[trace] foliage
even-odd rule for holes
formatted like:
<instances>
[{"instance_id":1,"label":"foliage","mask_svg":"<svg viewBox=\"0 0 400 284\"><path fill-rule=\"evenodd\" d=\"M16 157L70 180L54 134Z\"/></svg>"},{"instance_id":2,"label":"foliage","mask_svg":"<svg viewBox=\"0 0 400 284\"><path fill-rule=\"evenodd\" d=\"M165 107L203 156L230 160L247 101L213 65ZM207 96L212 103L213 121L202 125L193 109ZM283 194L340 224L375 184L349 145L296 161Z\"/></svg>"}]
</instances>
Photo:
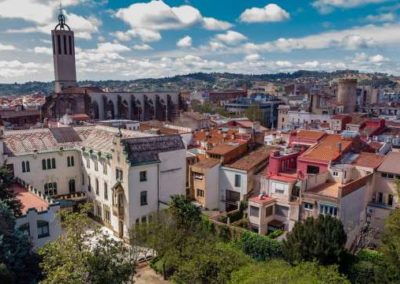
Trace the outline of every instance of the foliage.
<instances>
[{"instance_id":1,"label":"foliage","mask_svg":"<svg viewBox=\"0 0 400 284\"><path fill-rule=\"evenodd\" d=\"M283 243L284 252L289 261L292 263L304 261L316 261L323 265L339 263L345 251L344 246L347 238L340 220L329 216L320 215L318 218L308 218L302 223L296 223L292 231L288 233L287 238Z\"/></svg>"},{"instance_id":2,"label":"foliage","mask_svg":"<svg viewBox=\"0 0 400 284\"><path fill-rule=\"evenodd\" d=\"M28 236L24 234L20 231L15 229L15 221L14 212L9 208L7 203L1 200L0 203L0 277L1 283L28 283L38 278L40 271L38 266L39 258L32 250L32 246Z\"/></svg>"},{"instance_id":3,"label":"foliage","mask_svg":"<svg viewBox=\"0 0 400 284\"><path fill-rule=\"evenodd\" d=\"M347 274L349 279L352 283L369 283L373 284L384 283L394 283L399 282L398 273L396 273L396 268L391 265L386 261L385 256L381 253L377 251L366 249L359 252L354 258L354 260L349 267Z\"/></svg>"},{"instance_id":4,"label":"foliage","mask_svg":"<svg viewBox=\"0 0 400 284\"><path fill-rule=\"evenodd\" d=\"M267 284L284 284L289 283L298 284L319 283L323 284L330 283L334 284L345 283L350 283L345 277L339 274L336 266L320 266L315 263L309 262L304 262L296 266L291 266L287 263L281 260L273 260L265 263L259 263L246 266L243 267L237 271L233 272L230 283L235 284L256 284L260 283Z\"/></svg>"},{"instance_id":5,"label":"foliage","mask_svg":"<svg viewBox=\"0 0 400 284\"><path fill-rule=\"evenodd\" d=\"M16 199L14 194L10 189L11 186L13 181L13 177L10 172L8 168L4 166L0 166L0 200L6 203L8 207L12 210L15 216L17 216L21 215L21 210L22 206L21 202L17 199Z\"/></svg>"},{"instance_id":6,"label":"foliage","mask_svg":"<svg viewBox=\"0 0 400 284\"><path fill-rule=\"evenodd\" d=\"M257 121L262 122L263 120L263 114L258 104L252 104L246 109L244 113L247 118L252 121Z\"/></svg>"},{"instance_id":7,"label":"foliage","mask_svg":"<svg viewBox=\"0 0 400 284\"><path fill-rule=\"evenodd\" d=\"M380 250L386 257L389 263L395 267L400 267L400 209L395 209L390 216L386 219L385 224L384 230L382 236L382 244ZM400 272L398 272L398 276L400 277Z\"/></svg>"},{"instance_id":8,"label":"foliage","mask_svg":"<svg viewBox=\"0 0 400 284\"><path fill-rule=\"evenodd\" d=\"M277 229L279 230L274 230L274 231L268 234L268 237L272 239L275 239L282 235L284 232L283 230Z\"/></svg>"},{"instance_id":9,"label":"foliage","mask_svg":"<svg viewBox=\"0 0 400 284\"><path fill-rule=\"evenodd\" d=\"M274 258L279 258L283 256L282 246L280 242L276 241L264 236L259 235L255 233L249 232L244 232L237 243L238 247L246 254L250 256L254 259L258 261L263 261L268 260Z\"/></svg>"},{"instance_id":10,"label":"foliage","mask_svg":"<svg viewBox=\"0 0 400 284\"><path fill-rule=\"evenodd\" d=\"M44 283L125 283L130 280L134 272L134 255L130 247L118 240L113 239L98 229L94 225L88 216L89 208L85 207L81 211L73 213L63 212L62 217L65 232L55 241L47 244L38 251L43 259L41 266L45 275Z\"/></svg>"},{"instance_id":11,"label":"foliage","mask_svg":"<svg viewBox=\"0 0 400 284\"><path fill-rule=\"evenodd\" d=\"M170 209L172 214L176 219L178 227L187 230L191 228L191 226L195 226L201 223L201 212L200 208L194 205L186 199L186 197L182 195L175 195L171 197Z\"/></svg>"}]
</instances>

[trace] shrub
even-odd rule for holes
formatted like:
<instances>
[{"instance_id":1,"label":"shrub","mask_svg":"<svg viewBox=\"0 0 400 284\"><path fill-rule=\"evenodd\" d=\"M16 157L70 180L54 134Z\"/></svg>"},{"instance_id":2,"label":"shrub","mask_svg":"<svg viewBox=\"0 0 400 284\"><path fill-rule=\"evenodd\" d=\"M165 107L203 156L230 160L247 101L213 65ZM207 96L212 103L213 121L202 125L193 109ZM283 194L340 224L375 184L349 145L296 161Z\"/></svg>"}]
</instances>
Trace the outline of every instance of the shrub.
<instances>
[{"instance_id":1,"label":"shrub","mask_svg":"<svg viewBox=\"0 0 400 284\"><path fill-rule=\"evenodd\" d=\"M274 258L279 258L283 257L282 244L278 241L268 238L269 237L259 235L255 233L249 232L244 232L241 236L238 242L238 246L242 249L243 252L250 256L254 259L258 261L262 261L267 260Z\"/></svg>"},{"instance_id":2,"label":"shrub","mask_svg":"<svg viewBox=\"0 0 400 284\"><path fill-rule=\"evenodd\" d=\"M282 235L284 232L283 230L277 229L279 230L275 230L268 234L268 237L272 239L275 239Z\"/></svg>"}]
</instances>

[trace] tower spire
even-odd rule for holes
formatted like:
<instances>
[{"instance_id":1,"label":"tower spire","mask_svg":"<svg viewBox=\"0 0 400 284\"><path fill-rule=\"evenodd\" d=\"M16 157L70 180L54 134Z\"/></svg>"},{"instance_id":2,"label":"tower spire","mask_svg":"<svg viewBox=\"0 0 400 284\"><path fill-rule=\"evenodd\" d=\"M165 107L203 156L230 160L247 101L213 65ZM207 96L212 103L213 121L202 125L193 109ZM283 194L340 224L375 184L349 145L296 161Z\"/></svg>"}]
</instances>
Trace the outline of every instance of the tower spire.
<instances>
[{"instance_id":1,"label":"tower spire","mask_svg":"<svg viewBox=\"0 0 400 284\"><path fill-rule=\"evenodd\" d=\"M63 13L62 7L62 3L61 0L60 0L59 9L59 13L58 17L59 25L61 29L64 29L65 21L65 17Z\"/></svg>"}]
</instances>

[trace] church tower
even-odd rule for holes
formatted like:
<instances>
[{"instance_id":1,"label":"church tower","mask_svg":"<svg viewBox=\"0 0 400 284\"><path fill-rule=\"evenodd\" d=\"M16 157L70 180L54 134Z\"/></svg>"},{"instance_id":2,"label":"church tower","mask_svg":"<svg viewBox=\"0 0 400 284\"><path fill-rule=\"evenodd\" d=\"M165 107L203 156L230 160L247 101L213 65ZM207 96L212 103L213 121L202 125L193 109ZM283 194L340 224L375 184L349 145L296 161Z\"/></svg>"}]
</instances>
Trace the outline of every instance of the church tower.
<instances>
[{"instance_id":1,"label":"church tower","mask_svg":"<svg viewBox=\"0 0 400 284\"><path fill-rule=\"evenodd\" d=\"M55 79L55 92L59 93L65 88L77 86L76 79L75 53L74 36L74 32L70 28L65 22L65 17L60 6L60 12L58 18L59 22L51 33L52 35L53 59L54 63Z\"/></svg>"}]
</instances>

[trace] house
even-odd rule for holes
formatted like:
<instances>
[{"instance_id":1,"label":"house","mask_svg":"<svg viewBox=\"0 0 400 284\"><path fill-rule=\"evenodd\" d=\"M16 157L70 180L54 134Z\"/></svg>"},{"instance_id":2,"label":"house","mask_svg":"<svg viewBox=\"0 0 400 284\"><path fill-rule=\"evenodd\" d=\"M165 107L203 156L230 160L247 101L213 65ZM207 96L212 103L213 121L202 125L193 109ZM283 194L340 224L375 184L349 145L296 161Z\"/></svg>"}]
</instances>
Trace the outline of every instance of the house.
<instances>
[{"instance_id":1,"label":"house","mask_svg":"<svg viewBox=\"0 0 400 284\"><path fill-rule=\"evenodd\" d=\"M219 192L218 188L219 180L219 172L221 161L217 159L206 158L190 166L190 195L195 201L197 203L204 208L211 209L209 210L217 209L219 205Z\"/></svg>"},{"instance_id":2,"label":"house","mask_svg":"<svg viewBox=\"0 0 400 284\"><path fill-rule=\"evenodd\" d=\"M221 198L220 206L220 210L225 211L230 211L238 208L239 202L247 199L248 196L254 192L259 192L259 177L257 176L267 165L270 152L276 148L270 147L260 147L260 148L240 158L233 163L222 166L220 170L219 189L219 194Z\"/></svg>"},{"instance_id":3,"label":"house","mask_svg":"<svg viewBox=\"0 0 400 284\"><path fill-rule=\"evenodd\" d=\"M383 161L377 169L372 195L368 205L368 213L371 218L371 225L379 231L383 230L384 221L389 215L392 210L399 206L399 190L398 181L400 178L400 152L391 152L384 156Z\"/></svg>"},{"instance_id":4,"label":"house","mask_svg":"<svg viewBox=\"0 0 400 284\"><path fill-rule=\"evenodd\" d=\"M15 177L37 189L38 193L51 197L56 201L60 201L72 203L86 201L93 203L93 214L97 220L112 230L118 236L122 238L127 237L129 228L136 223L146 222L150 215L164 206L169 202L171 194L185 194L186 166L186 150L180 136L176 135L157 136L130 130L98 125L86 126L34 129L2 132L0 136L0 159L13 173Z\"/></svg>"},{"instance_id":5,"label":"house","mask_svg":"<svg viewBox=\"0 0 400 284\"><path fill-rule=\"evenodd\" d=\"M56 202L50 197L42 194L37 190L31 186L26 184L21 184L21 182L15 182L11 187L16 199L20 201L22 206L22 214L16 218L16 229L21 231L29 236L34 249L40 248L47 243L56 240L61 234L61 224L59 216L57 215L60 209L60 204Z\"/></svg>"}]
</instances>

